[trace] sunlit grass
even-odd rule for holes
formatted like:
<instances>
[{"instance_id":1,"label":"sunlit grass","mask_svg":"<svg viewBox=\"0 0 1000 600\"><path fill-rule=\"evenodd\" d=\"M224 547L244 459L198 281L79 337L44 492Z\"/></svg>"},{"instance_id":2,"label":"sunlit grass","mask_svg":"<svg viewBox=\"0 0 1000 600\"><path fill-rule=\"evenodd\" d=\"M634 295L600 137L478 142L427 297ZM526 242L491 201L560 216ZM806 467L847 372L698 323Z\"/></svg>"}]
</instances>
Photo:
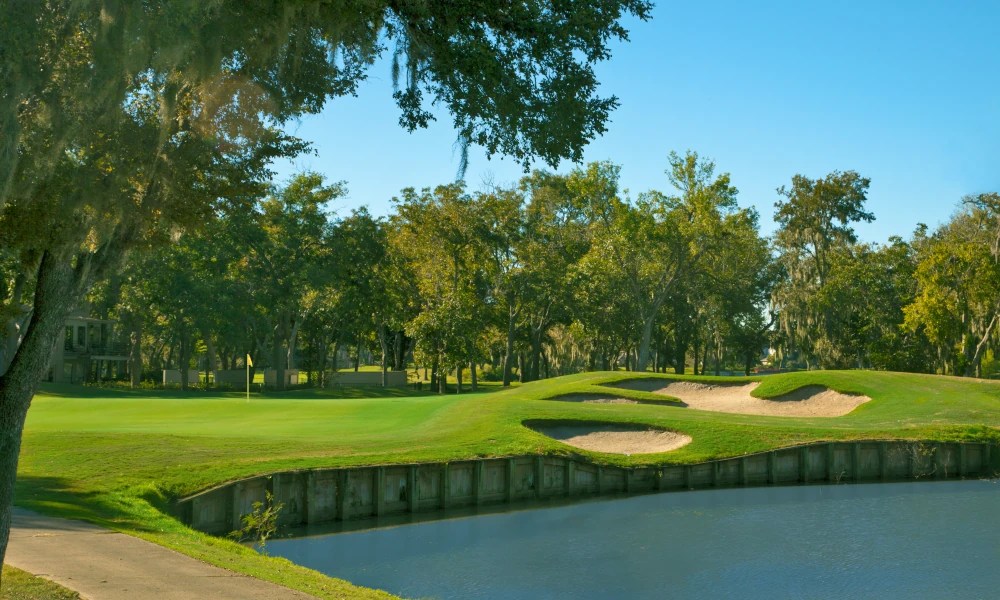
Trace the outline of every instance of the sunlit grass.
<instances>
[{"instance_id":1,"label":"sunlit grass","mask_svg":"<svg viewBox=\"0 0 1000 600\"><path fill-rule=\"evenodd\" d=\"M0 585L0 600L79 600L80 595L57 584L40 577L36 577L26 572L3 564L2 571L2 585Z\"/></svg>"},{"instance_id":2,"label":"sunlit grass","mask_svg":"<svg viewBox=\"0 0 1000 600\"><path fill-rule=\"evenodd\" d=\"M840 391L867 394L873 400L841 418L767 417L704 412L681 407L661 396L601 385L637 375L619 372L582 374L528 384L509 390L442 396L406 389L302 390L253 396L248 403L241 393L183 394L178 391L136 392L60 386L47 388L37 396L29 413L19 473L16 503L48 513L89 519L152 540L216 564L327 597L369 593L283 561L260 556L236 544L191 531L166 514L170 500L222 482L267 472L318 467L439 461L540 453L585 455L593 460L622 465L692 462L737 455L818 440L875 439L1000 440L1000 384L975 380L895 373L863 372L805 372L762 377L756 395L776 396L805 385L823 385ZM580 452L521 425L527 419L600 420L660 426L688 433L694 442L670 454L625 456ZM655 404L585 404L547 400L566 393L605 393L661 401Z\"/></svg>"}]
</instances>

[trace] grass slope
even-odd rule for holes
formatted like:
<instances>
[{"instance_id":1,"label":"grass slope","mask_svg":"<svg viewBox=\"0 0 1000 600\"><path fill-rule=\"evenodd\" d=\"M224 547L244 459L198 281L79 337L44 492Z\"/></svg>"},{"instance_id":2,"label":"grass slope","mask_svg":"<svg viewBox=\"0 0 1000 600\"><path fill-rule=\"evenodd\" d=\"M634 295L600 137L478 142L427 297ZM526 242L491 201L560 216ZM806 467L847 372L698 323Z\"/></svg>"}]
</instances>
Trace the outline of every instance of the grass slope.
<instances>
[{"instance_id":1,"label":"grass slope","mask_svg":"<svg viewBox=\"0 0 1000 600\"><path fill-rule=\"evenodd\" d=\"M45 390L34 399L24 438L16 497L17 503L46 513L86 519L171 547L214 564L293 587L321 597L385 597L379 592L358 588L279 559L263 557L237 544L191 531L163 513L170 500L222 482L268 472L315 467L435 461L538 453L581 454L609 464L630 465L694 462L743 454L812 441L858 439L1000 440L1000 383L925 375L850 371L793 373L763 377L755 394L764 397L778 396L805 385L823 385L839 391L867 394L874 400L839 418L790 418L713 413L681 408L664 396L602 386L636 375L625 373L589 373L532 383L514 389L473 395L332 398L310 390L253 398L248 404L239 393L192 397L175 393L131 392L59 387ZM620 456L578 451L522 426L529 419L609 421L667 427L693 436L693 443L669 454ZM658 401L654 404L590 404L547 401L552 397L571 393L616 395ZM710 382L723 379L688 377L682 379ZM729 383L755 378L724 378ZM377 388L362 395L379 396Z\"/></svg>"}]
</instances>

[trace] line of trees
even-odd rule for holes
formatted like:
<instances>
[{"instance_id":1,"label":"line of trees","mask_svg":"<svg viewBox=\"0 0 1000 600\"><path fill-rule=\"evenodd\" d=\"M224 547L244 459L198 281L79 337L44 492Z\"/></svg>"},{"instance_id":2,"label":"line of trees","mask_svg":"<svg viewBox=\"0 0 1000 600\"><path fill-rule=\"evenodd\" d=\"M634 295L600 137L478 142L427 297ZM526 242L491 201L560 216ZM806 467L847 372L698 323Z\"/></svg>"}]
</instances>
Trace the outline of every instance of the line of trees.
<instances>
[{"instance_id":1,"label":"line of trees","mask_svg":"<svg viewBox=\"0 0 1000 600\"><path fill-rule=\"evenodd\" d=\"M344 183L328 184L314 172L296 176L286 186L209 217L203 227L130 260L124 269L93 293L94 306L128 328L134 382L146 370L190 365L199 357L207 370L240 368L247 353L277 372L278 386L289 368L306 370L310 382L323 387L341 355L379 357L383 374L415 362L428 372L432 388L443 391L450 376L460 391L486 377L508 384L587 370L620 368L685 373L749 372L765 359L775 368L866 368L973 375L992 374L1000 311L1000 202L996 193L967 198L952 220L931 235L923 226L908 241L895 236L885 245L858 243L852 224L875 219L864 207L869 181L854 172L835 172L817 181L798 175L779 194L774 238L761 236L756 211L740 207L730 177L693 152L668 156L669 192L649 191L632 200L619 189L619 167L609 162L591 163L562 175L537 170L511 186L470 193L461 183L401 191L388 218L374 217L364 208L336 218L329 205L345 193Z\"/></svg>"}]
</instances>

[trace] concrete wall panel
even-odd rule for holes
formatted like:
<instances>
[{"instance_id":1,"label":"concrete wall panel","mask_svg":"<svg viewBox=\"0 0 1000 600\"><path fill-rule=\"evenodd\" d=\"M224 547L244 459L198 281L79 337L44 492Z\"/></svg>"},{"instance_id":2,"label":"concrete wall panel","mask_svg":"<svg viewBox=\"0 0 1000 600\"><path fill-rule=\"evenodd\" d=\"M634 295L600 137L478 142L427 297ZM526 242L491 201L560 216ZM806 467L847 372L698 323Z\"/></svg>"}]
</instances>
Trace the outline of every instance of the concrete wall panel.
<instances>
[{"instance_id":1,"label":"concrete wall panel","mask_svg":"<svg viewBox=\"0 0 1000 600\"><path fill-rule=\"evenodd\" d=\"M836 482L847 481L851 480L854 476L852 460L852 450L849 445L839 444L834 444L832 453L833 455L833 463L832 468L829 468L829 476L831 481Z\"/></svg>"},{"instance_id":2,"label":"concrete wall panel","mask_svg":"<svg viewBox=\"0 0 1000 600\"><path fill-rule=\"evenodd\" d=\"M480 499L487 501L491 501L502 500L506 498L507 490L507 461L503 460L493 460L489 461L484 461L481 472L480 491Z\"/></svg>"},{"instance_id":3,"label":"concrete wall panel","mask_svg":"<svg viewBox=\"0 0 1000 600\"><path fill-rule=\"evenodd\" d=\"M347 474L344 504L344 519L373 515L375 511L374 496L374 489L375 473L374 469L360 469L356 470L349 470Z\"/></svg>"},{"instance_id":4,"label":"concrete wall panel","mask_svg":"<svg viewBox=\"0 0 1000 600\"><path fill-rule=\"evenodd\" d=\"M535 461L532 459L513 459L513 484L511 490L511 494L513 498L517 498L534 497L536 493L535 484Z\"/></svg>"},{"instance_id":5,"label":"concrete wall panel","mask_svg":"<svg viewBox=\"0 0 1000 600\"><path fill-rule=\"evenodd\" d=\"M449 465L448 492L449 490L448 503L449 506L459 503L467 503L473 500L474 496L474 463L454 463Z\"/></svg>"},{"instance_id":6,"label":"concrete wall panel","mask_svg":"<svg viewBox=\"0 0 1000 600\"><path fill-rule=\"evenodd\" d=\"M306 509L305 478L299 473L276 473L272 478L273 496L275 502L283 505L278 515L278 524L281 526L298 525L306 522Z\"/></svg>"},{"instance_id":7,"label":"concrete wall panel","mask_svg":"<svg viewBox=\"0 0 1000 600\"><path fill-rule=\"evenodd\" d=\"M409 488L408 484L409 470L407 467L393 467L391 468L386 468L383 475L383 508L386 513L406 512L409 508Z\"/></svg>"},{"instance_id":8,"label":"concrete wall panel","mask_svg":"<svg viewBox=\"0 0 1000 600\"><path fill-rule=\"evenodd\" d=\"M230 530L239 530L242 526L242 515L251 514L253 511L253 502L266 502L266 497L265 493L268 488L269 482L268 478L263 477L253 478L234 483L233 496L232 525Z\"/></svg>"},{"instance_id":9,"label":"concrete wall panel","mask_svg":"<svg viewBox=\"0 0 1000 600\"><path fill-rule=\"evenodd\" d=\"M195 529L217 535L226 534L233 530L231 513L233 487L225 487L215 489L195 497L191 500L191 507L190 526Z\"/></svg>"},{"instance_id":10,"label":"concrete wall panel","mask_svg":"<svg viewBox=\"0 0 1000 600\"><path fill-rule=\"evenodd\" d=\"M959 471L958 451L955 444L940 444L938 454L938 467L943 471L942 476L946 478L956 476Z\"/></svg>"},{"instance_id":11,"label":"concrete wall panel","mask_svg":"<svg viewBox=\"0 0 1000 600\"><path fill-rule=\"evenodd\" d=\"M719 461L716 474L716 486L735 486L741 484L740 473L740 463L739 459Z\"/></svg>"},{"instance_id":12,"label":"concrete wall panel","mask_svg":"<svg viewBox=\"0 0 1000 600\"><path fill-rule=\"evenodd\" d=\"M827 479L828 467L828 446L824 446L810 447L806 449L808 466L807 475L809 481L819 481Z\"/></svg>"},{"instance_id":13,"label":"concrete wall panel","mask_svg":"<svg viewBox=\"0 0 1000 600\"><path fill-rule=\"evenodd\" d=\"M678 489L685 488L687 484L685 477L685 467L681 466L671 466L662 468L662 474L660 484L660 489Z\"/></svg>"},{"instance_id":14,"label":"concrete wall panel","mask_svg":"<svg viewBox=\"0 0 1000 600\"><path fill-rule=\"evenodd\" d=\"M545 459L543 462L542 477L542 494L546 496L563 495L566 493L566 462L561 459Z\"/></svg>"},{"instance_id":15,"label":"concrete wall panel","mask_svg":"<svg viewBox=\"0 0 1000 600\"><path fill-rule=\"evenodd\" d=\"M598 489L597 468L592 465L577 463L573 465L572 493L577 494L585 494L596 493Z\"/></svg>"},{"instance_id":16,"label":"concrete wall panel","mask_svg":"<svg viewBox=\"0 0 1000 600\"><path fill-rule=\"evenodd\" d=\"M334 520L337 516L338 471L325 470L323 471L312 471L307 473L307 489L308 493L306 523L319 523Z\"/></svg>"},{"instance_id":17,"label":"concrete wall panel","mask_svg":"<svg viewBox=\"0 0 1000 600\"><path fill-rule=\"evenodd\" d=\"M713 484L714 472L714 463L703 463L691 466L690 480L689 484L693 487L706 487Z\"/></svg>"},{"instance_id":18,"label":"concrete wall panel","mask_svg":"<svg viewBox=\"0 0 1000 600\"><path fill-rule=\"evenodd\" d=\"M776 451L774 461L774 472L772 475L772 483L785 483L798 481L800 477L801 462L800 464L801 450L797 449Z\"/></svg>"},{"instance_id":19,"label":"concrete wall panel","mask_svg":"<svg viewBox=\"0 0 1000 600\"><path fill-rule=\"evenodd\" d=\"M420 465L417 469L417 483L418 505L423 508L429 508L436 507L441 505L441 498L442 476L443 470L440 465Z\"/></svg>"},{"instance_id":20,"label":"concrete wall panel","mask_svg":"<svg viewBox=\"0 0 1000 600\"><path fill-rule=\"evenodd\" d=\"M600 474L600 486L602 493L618 493L626 491L625 480L625 473L623 469L612 467L602 467Z\"/></svg>"},{"instance_id":21,"label":"concrete wall panel","mask_svg":"<svg viewBox=\"0 0 1000 600\"><path fill-rule=\"evenodd\" d=\"M769 480L769 464L767 455L756 455L752 456L748 456L744 458L744 467L745 471L744 478L747 484L756 485L766 484Z\"/></svg>"},{"instance_id":22,"label":"concrete wall panel","mask_svg":"<svg viewBox=\"0 0 1000 600\"><path fill-rule=\"evenodd\" d=\"M638 468L628 473L628 492L635 493L648 492L657 489L658 483L658 470L651 468Z\"/></svg>"},{"instance_id":23,"label":"concrete wall panel","mask_svg":"<svg viewBox=\"0 0 1000 600\"><path fill-rule=\"evenodd\" d=\"M631 493L717 486L758 485L819 481L842 482L958 477L993 476L1000 467L1000 447L994 445L893 441L889 442L845 442L799 447L698 464L626 469L560 457L519 457L454 463L334 469L279 473L243 480L179 501L175 506L176 516L196 529L219 535L241 528L241 516L252 512L254 502L264 502L266 491L272 491L276 501L284 504L278 523L287 525L369 517L373 515L437 510L441 507L503 502L568 495Z\"/></svg>"}]
</instances>

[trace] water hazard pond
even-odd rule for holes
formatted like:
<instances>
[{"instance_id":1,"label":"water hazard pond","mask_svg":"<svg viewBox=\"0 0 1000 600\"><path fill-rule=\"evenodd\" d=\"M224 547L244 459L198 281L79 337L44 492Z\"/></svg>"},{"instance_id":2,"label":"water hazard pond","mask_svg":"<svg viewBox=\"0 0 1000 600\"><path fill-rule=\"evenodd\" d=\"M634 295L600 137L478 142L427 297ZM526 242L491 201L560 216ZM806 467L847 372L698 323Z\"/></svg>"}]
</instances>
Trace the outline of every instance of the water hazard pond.
<instances>
[{"instance_id":1,"label":"water hazard pond","mask_svg":"<svg viewBox=\"0 0 1000 600\"><path fill-rule=\"evenodd\" d=\"M418 523L398 527L275 540L267 545L268 552L330 575L411 598L767 598L997 598L1000 583L1000 484L992 480L731 489L659 494Z\"/></svg>"}]
</instances>

